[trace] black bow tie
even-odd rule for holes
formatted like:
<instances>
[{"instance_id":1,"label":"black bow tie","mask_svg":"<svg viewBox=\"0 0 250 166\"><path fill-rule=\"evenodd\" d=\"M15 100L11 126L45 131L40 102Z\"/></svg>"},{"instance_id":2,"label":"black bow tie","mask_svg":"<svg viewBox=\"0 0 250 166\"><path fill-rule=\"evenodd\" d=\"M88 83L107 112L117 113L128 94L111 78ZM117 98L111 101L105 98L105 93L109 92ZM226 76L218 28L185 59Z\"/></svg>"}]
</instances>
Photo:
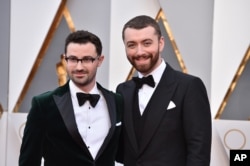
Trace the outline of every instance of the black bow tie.
<instances>
[{"instance_id":1,"label":"black bow tie","mask_svg":"<svg viewBox=\"0 0 250 166\"><path fill-rule=\"evenodd\" d=\"M98 94L90 94L80 93L75 94L77 95L77 99L78 99L79 106L82 106L84 104L86 100L90 100L89 101L92 107L95 107L100 97L100 95Z\"/></svg>"},{"instance_id":2,"label":"black bow tie","mask_svg":"<svg viewBox=\"0 0 250 166\"><path fill-rule=\"evenodd\" d=\"M155 83L152 75L148 75L150 76L140 78L138 77L133 77L133 81L136 83L136 87L139 89L144 85L142 84L146 84L152 87L156 86L155 85Z\"/></svg>"}]
</instances>

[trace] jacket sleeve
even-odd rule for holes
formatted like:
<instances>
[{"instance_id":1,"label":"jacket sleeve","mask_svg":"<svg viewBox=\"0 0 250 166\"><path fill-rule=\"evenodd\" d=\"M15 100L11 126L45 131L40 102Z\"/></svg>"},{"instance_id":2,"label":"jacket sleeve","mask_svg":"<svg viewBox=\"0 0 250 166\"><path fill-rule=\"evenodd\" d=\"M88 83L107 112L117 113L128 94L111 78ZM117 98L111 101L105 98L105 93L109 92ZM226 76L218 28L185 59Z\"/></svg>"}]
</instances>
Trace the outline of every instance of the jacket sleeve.
<instances>
[{"instance_id":1,"label":"jacket sleeve","mask_svg":"<svg viewBox=\"0 0 250 166\"><path fill-rule=\"evenodd\" d=\"M185 98L183 104L183 124L185 139L187 147L187 166L209 166L210 161L211 145L211 117L209 101L207 95L206 89L202 82L199 78L194 78L189 83L186 91Z\"/></svg>"},{"instance_id":2,"label":"jacket sleeve","mask_svg":"<svg viewBox=\"0 0 250 166\"><path fill-rule=\"evenodd\" d=\"M43 115L41 107L39 107L39 103L36 97L35 96L32 100L32 105L29 113L27 117L27 120L26 125L24 131L24 135L22 141L20 152L19 161L19 166L40 166L42 157L44 133L45 132L44 115Z\"/></svg>"}]
</instances>

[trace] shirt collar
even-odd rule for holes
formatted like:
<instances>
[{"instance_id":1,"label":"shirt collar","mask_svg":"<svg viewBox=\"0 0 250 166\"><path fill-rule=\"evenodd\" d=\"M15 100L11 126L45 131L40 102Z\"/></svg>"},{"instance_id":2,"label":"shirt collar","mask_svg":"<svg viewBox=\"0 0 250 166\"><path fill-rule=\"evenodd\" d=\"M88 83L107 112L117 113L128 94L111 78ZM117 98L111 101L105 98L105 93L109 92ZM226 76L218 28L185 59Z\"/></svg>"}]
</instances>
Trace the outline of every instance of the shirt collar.
<instances>
[{"instance_id":1,"label":"shirt collar","mask_svg":"<svg viewBox=\"0 0 250 166\"><path fill-rule=\"evenodd\" d=\"M76 86L72 80L70 80L69 83L69 85L71 96L75 98L76 96L76 94L77 92L88 93L81 90L81 89ZM95 82L95 86L90 90L89 94L100 94L97 87L97 85Z\"/></svg>"}]
</instances>

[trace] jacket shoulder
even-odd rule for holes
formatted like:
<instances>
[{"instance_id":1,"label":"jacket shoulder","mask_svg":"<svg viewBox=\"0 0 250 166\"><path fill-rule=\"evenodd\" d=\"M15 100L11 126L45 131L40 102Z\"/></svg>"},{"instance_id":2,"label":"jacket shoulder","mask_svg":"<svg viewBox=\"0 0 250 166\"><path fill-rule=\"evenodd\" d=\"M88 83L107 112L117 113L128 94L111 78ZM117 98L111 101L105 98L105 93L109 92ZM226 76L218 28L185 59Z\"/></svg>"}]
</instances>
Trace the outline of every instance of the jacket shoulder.
<instances>
[{"instance_id":1,"label":"jacket shoulder","mask_svg":"<svg viewBox=\"0 0 250 166\"><path fill-rule=\"evenodd\" d=\"M65 93L66 90L67 92L68 87L67 85L63 85L63 86L58 87L53 90L50 90L42 93L38 95L34 96L34 99L43 100L47 100L45 99L49 100L55 95L61 95Z\"/></svg>"},{"instance_id":2,"label":"jacket shoulder","mask_svg":"<svg viewBox=\"0 0 250 166\"><path fill-rule=\"evenodd\" d=\"M183 83L186 82L186 83L194 81L202 82L202 80L198 77L197 76L185 73L183 73L183 72L172 69L171 72L174 73L176 80L177 80Z\"/></svg>"},{"instance_id":3,"label":"jacket shoulder","mask_svg":"<svg viewBox=\"0 0 250 166\"><path fill-rule=\"evenodd\" d=\"M123 82L117 85L116 89L116 93L117 91L119 94L120 90L124 89L122 90L127 90L125 89L130 88L134 86L135 85L134 81L130 80Z\"/></svg>"}]
</instances>

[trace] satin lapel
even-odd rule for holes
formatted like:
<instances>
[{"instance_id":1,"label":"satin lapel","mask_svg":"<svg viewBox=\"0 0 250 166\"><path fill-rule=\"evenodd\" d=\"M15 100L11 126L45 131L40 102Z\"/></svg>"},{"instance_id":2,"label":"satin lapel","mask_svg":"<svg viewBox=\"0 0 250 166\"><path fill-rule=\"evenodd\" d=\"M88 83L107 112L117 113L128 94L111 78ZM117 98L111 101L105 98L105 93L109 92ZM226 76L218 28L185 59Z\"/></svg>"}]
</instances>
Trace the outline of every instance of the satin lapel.
<instances>
[{"instance_id":1,"label":"satin lapel","mask_svg":"<svg viewBox=\"0 0 250 166\"><path fill-rule=\"evenodd\" d=\"M110 141L114 133L116 125L116 110L114 94L111 93L102 88L100 84L97 84L98 89L101 91L106 101L108 110L109 111L109 115L111 124L111 128L110 128L108 133L96 157L96 160L105 149L108 144Z\"/></svg>"},{"instance_id":2,"label":"satin lapel","mask_svg":"<svg viewBox=\"0 0 250 166\"><path fill-rule=\"evenodd\" d=\"M142 134L142 140L140 149L140 153L145 149L150 140L157 129L161 120L166 112L167 107L174 93L175 89L177 85L178 84L174 83L174 79L175 79L173 70L168 64L167 66L158 85L147 106L145 110L146 111L148 111L147 118L145 121L144 128Z\"/></svg>"},{"instance_id":3,"label":"satin lapel","mask_svg":"<svg viewBox=\"0 0 250 166\"><path fill-rule=\"evenodd\" d=\"M124 99L125 97L124 104L124 123L125 129L127 133L129 139L136 153L138 153L138 146L136 137L135 132L133 118L133 103L135 99L134 100L135 88L135 83L132 81L127 84L127 86L121 91L123 91Z\"/></svg>"},{"instance_id":4,"label":"satin lapel","mask_svg":"<svg viewBox=\"0 0 250 166\"><path fill-rule=\"evenodd\" d=\"M63 87L67 89L68 88L68 90L66 90L64 94L60 95L54 95L53 97L56 104L58 108L63 120L68 131L72 137L82 148L86 150L87 153L89 153L83 140L82 139L78 130L74 114L72 102L70 92L68 87ZM64 85L67 86L69 85Z\"/></svg>"}]
</instances>

